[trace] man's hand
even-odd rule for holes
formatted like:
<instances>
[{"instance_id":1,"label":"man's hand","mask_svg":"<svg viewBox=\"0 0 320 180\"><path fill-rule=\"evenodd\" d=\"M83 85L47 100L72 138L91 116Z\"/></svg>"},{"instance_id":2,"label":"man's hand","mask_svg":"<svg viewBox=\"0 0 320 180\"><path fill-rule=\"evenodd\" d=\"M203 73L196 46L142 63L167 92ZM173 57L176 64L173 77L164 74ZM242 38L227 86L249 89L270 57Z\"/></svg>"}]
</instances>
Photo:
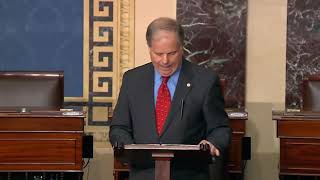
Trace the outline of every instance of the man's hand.
<instances>
[{"instance_id":1,"label":"man's hand","mask_svg":"<svg viewBox=\"0 0 320 180\"><path fill-rule=\"evenodd\" d=\"M199 145L202 144L208 144L210 148L210 154L213 156L220 156L220 152L219 151L213 144L206 140L202 140L199 144Z\"/></svg>"}]
</instances>

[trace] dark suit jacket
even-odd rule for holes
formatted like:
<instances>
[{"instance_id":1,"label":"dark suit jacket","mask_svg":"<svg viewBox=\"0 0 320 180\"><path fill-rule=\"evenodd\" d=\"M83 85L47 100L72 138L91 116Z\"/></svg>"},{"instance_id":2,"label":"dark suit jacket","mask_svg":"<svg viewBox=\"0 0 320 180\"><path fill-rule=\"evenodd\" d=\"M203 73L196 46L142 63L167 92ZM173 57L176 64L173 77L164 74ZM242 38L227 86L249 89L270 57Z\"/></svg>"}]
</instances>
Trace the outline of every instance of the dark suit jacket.
<instances>
[{"instance_id":1,"label":"dark suit jacket","mask_svg":"<svg viewBox=\"0 0 320 180\"><path fill-rule=\"evenodd\" d=\"M121 89L117 104L114 112L109 134L111 143L118 142L122 142L125 144L137 143L136 144L154 143L173 144L198 144L201 140L206 139L216 146L221 151L225 151L230 144L231 132L227 115L224 109L224 101L221 91L219 77L215 73L211 71L193 64L183 59L181 71L173 98L171 104L171 109L164 126L162 134L158 136L156 129L154 93L154 69L151 63L144 65L128 71L124 75ZM193 163L186 163L187 161L181 162L172 162L171 179L204 180L208 180L208 167L207 162ZM150 164L138 165L140 164L131 164L130 171L130 179L143 180L154 179L154 164L150 160ZM186 86L189 82L190 86Z\"/></svg>"}]
</instances>

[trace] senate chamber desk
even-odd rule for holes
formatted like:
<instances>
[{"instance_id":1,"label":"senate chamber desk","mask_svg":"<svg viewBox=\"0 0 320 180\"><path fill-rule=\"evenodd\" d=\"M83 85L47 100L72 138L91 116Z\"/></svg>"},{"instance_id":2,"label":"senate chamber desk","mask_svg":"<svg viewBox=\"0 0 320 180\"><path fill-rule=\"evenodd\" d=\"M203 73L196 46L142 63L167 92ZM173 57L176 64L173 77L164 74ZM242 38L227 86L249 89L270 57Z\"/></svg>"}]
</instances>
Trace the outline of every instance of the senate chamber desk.
<instances>
[{"instance_id":1,"label":"senate chamber desk","mask_svg":"<svg viewBox=\"0 0 320 180\"><path fill-rule=\"evenodd\" d=\"M1 124L0 129L0 172L6 173L11 172L77 172L82 174L82 138L84 130L84 116L82 112L75 112L47 111L45 112L38 112L10 113L0 112L0 120Z\"/></svg>"},{"instance_id":2,"label":"senate chamber desk","mask_svg":"<svg viewBox=\"0 0 320 180\"><path fill-rule=\"evenodd\" d=\"M245 162L243 155L244 153L243 143L243 139L245 135L245 125L246 121L248 118L248 114L244 110L234 109L226 109L227 112L230 120L230 125L232 129L232 139L231 146L229 152L227 167L226 166L228 173L229 171L230 179L233 180L243 179ZM126 164L121 163L121 162L116 159L114 161L114 180L124 180L128 178L128 174L129 170Z\"/></svg>"},{"instance_id":3,"label":"senate chamber desk","mask_svg":"<svg viewBox=\"0 0 320 180\"><path fill-rule=\"evenodd\" d=\"M290 176L298 177L298 179L319 179L320 173L320 112L310 112L304 111L302 112L273 112L273 120L275 120L277 124L277 136L280 140L280 154L279 171L280 179L286 179Z\"/></svg>"}]
</instances>

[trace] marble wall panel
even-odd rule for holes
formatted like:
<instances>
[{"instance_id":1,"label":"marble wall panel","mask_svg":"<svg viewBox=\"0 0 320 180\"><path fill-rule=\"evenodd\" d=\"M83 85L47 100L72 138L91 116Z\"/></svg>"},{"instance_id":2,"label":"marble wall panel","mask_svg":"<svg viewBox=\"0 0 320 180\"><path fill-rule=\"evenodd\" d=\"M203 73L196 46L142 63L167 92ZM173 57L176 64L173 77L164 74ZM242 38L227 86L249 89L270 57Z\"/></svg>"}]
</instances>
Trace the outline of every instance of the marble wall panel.
<instances>
[{"instance_id":1,"label":"marble wall panel","mask_svg":"<svg viewBox=\"0 0 320 180\"><path fill-rule=\"evenodd\" d=\"M219 73L220 77L226 78L227 84L225 93L226 105L228 107L244 107L245 91L245 68L246 46L246 31L247 9L247 0L177 0L177 20L181 23L185 30L185 56L188 60L212 69Z\"/></svg>"},{"instance_id":2,"label":"marble wall panel","mask_svg":"<svg viewBox=\"0 0 320 180\"><path fill-rule=\"evenodd\" d=\"M288 20L287 37L287 50L286 73L286 104L287 108L300 108L302 93L302 81L303 77L313 74L320 74L320 4L320 0L288 0L288 12L287 16Z\"/></svg>"}]
</instances>

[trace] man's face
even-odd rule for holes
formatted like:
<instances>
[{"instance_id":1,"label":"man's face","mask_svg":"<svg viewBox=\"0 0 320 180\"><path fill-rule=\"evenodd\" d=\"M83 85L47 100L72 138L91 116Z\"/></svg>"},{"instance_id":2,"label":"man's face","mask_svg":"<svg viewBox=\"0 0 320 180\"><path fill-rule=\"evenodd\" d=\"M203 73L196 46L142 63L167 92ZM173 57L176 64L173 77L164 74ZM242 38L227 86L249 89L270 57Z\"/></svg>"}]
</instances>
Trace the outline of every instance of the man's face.
<instances>
[{"instance_id":1,"label":"man's face","mask_svg":"<svg viewBox=\"0 0 320 180\"><path fill-rule=\"evenodd\" d=\"M170 76L177 70L180 65L182 61L183 50L181 45L179 44L177 40L176 33L168 31L162 30L160 30L154 34L152 39L151 46L149 49L151 60L155 69L159 72L161 76L166 76L164 77Z\"/></svg>"}]
</instances>

